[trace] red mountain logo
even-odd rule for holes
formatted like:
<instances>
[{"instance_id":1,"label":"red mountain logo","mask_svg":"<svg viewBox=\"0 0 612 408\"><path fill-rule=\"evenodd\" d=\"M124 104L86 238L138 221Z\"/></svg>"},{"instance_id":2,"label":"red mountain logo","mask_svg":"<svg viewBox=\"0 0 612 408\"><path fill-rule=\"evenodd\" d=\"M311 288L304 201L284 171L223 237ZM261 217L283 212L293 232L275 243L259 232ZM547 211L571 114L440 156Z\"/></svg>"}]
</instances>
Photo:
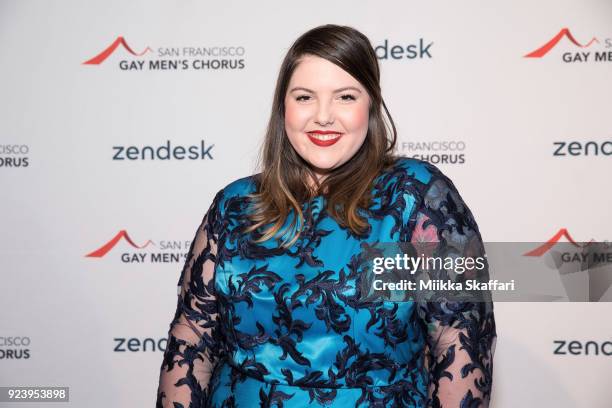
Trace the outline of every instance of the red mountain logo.
<instances>
[{"instance_id":1,"label":"red mountain logo","mask_svg":"<svg viewBox=\"0 0 612 408\"><path fill-rule=\"evenodd\" d=\"M578 248L583 248L596 241L592 239L590 241L583 245L578 244L570 235L566 228L562 228L555 234L546 242L533 250L522 255L525 256L541 256L548 251L558 242L560 238L564 237L572 244Z\"/></svg>"},{"instance_id":2,"label":"red mountain logo","mask_svg":"<svg viewBox=\"0 0 612 408\"><path fill-rule=\"evenodd\" d=\"M136 52L128 45L123 36L118 36L116 40L100 53L87 61L83 62L83 64L88 65L99 65L111 55L120 45L131 54L135 56L141 56L147 53L153 51L148 45L143 52L139 53Z\"/></svg>"},{"instance_id":3,"label":"red mountain logo","mask_svg":"<svg viewBox=\"0 0 612 408\"><path fill-rule=\"evenodd\" d=\"M529 58L540 58L547 54L552 48L554 48L561 39L566 38L570 41L576 46L582 48L586 48L590 47L594 43L599 43L599 41L595 36L585 45L583 45L577 41L568 28L563 28L550 40L539 48L525 55L524 57Z\"/></svg>"},{"instance_id":4,"label":"red mountain logo","mask_svg":"<svg viewBox=\"0 0 612 408\"><path fill-rule=\"evenodd\" d=\"M150 244L155 245L151 240L147 240L147 241L144 245L140 246L134 243L134 242L128 234L126 230L120 230L112 239L96 250L86 255L86 257L95 257L100 258L104 256L122 239L128 242L131 246L135 248L140 249L146 248Z\"/></svg>"}]
</instances>

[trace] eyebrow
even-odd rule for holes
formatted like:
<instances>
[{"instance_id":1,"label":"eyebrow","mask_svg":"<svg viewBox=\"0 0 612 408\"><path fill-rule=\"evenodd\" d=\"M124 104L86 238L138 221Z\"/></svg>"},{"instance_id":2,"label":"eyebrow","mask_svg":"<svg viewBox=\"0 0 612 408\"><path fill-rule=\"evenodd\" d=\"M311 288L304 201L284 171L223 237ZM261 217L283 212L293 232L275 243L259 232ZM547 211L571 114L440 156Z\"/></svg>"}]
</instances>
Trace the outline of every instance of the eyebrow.
<instances>
[{"instance_id":1,"label":"eyebrow","mask_svg":"<svg viewBox=\"0 0 612 408\"><path fill-rule=\"evenodd\" d=\"M361 93L361 90L353 86L349 86L341 88L335 90L334 93L337 93L342 92L348 90L354 90L360 93ZM295 87L290 90L290 92L292 92L300 90L311 93L315 93L314 91L304 87Z\"/></svg>"}]
</instances>

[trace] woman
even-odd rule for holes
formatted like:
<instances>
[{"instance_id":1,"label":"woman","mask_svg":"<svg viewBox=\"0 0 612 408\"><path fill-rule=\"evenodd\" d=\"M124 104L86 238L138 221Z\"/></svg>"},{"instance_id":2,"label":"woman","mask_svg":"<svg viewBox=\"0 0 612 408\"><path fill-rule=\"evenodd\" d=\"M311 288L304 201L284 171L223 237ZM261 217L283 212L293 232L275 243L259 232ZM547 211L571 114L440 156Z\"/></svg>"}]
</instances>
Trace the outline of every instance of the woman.
<instances>
[{"instance_id":1,"label":"woman","mask_svg":"<svg viewBox=\"0 0 612 408\"><path fill-rule=\"evenodd\" d=\"M292 45L281 66L263 150L263 172L234 181L218 192L198 229L179 281L180 295L161 369L157 406L186 407L332 406L337 407L460 407L488 406L492 384L492 361L496 334L491 302L458 303L373 300L361 294L359 261L365 247L380 242L433 242L441 250L452 245L482 245L478 227L452 182L434 166L416 159L393 156L397 132L380 93L378 61L367 37L350 27L326 25L307 31ZM392 126L390 130L383 118L383 108Z\"/></svg>"}]
</instances>

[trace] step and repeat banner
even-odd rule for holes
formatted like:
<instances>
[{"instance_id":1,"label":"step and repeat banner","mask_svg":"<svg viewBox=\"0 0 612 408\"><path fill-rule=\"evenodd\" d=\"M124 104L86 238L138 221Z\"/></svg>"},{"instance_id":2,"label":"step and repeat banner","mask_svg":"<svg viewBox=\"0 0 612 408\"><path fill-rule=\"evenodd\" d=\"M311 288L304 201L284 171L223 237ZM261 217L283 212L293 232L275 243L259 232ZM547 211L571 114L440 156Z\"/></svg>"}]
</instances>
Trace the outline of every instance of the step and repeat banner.
<instances>
[{"instance_id":1,"label":"step and repeat banner","mask_svg":"<svg viewBox=\"0 0 612 408\"><path fill-rule=\"evenodd\" d=\"M452 179L475 216L486 242L549 242L548 249L558 242L606 242L612 238L612 120L612 2L608 0L569 1L437 2L391 2L315 1L306 3L227 1L0 1L0 185L2 190L0 236L0 386L69 387L69 401L54 406L103 407L153 407L168 328L176 307L176 285L192 238L215 193L233 180L258 172L255 160L265 131L278 69L285 52L301 33L327 22L353 26L368 36L379 58L384 98L399 130L398 153L433 162ZM495 354L492 407L612 407L612 302L612 285L598 280L587 296L556 302L501 302L494 304L499 337Z\"/></svg>"}]
</instances>

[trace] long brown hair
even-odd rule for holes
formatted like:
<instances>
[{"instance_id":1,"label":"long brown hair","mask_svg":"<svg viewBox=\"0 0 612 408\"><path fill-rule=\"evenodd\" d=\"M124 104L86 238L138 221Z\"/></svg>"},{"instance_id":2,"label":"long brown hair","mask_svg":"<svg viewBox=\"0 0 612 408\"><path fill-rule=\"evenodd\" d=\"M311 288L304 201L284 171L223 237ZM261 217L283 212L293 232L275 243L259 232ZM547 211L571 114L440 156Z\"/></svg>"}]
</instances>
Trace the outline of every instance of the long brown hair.
<instances>
[{"instance_id":1,"label":"long brown hair","mask_svg":"<svg viewBox=\"0 0 612 408\"><path fill-rule=\"evenodd\" d=\"M262 170L257 176L258 191L250 196L253 200L253 210L249 215L252 224L245 229L245 233L256 230L265 225L274 223L253 242L262 242L275 236L279 231L284 235L295 228L297 223L302 227L304 218L301 208L301 204L322 193L327 198L326 211L343 227L348 227L356 234L362 234L367 227L367 222L356 213L359 208L365 209L372 205L370 193L373 181L380 172L393 164L396 158L393 154L396 145L397 133L394 123L381 95L379 66L374 49L366 36L352 27L328 24L313 28L300 36L289 49L281 65L274 94L271 112L258 163ZM314 55L332 62L350 74L362 84L370 96L369 121L367 135L361 147L346 163L335 169L320 183L309 165L294 149L287 136L284 123L285 107L284 100L292 74L304 55ZM290 241L285 239L281 245L290 247L300 236L300 226ZM289 216L290 208L295 211L291 224L280 231ZM305 182L309 179L315 180L317 188L314 192ZM390 129L383 117L383 108L389 121Z\"/></svg>"}]
</instances>

